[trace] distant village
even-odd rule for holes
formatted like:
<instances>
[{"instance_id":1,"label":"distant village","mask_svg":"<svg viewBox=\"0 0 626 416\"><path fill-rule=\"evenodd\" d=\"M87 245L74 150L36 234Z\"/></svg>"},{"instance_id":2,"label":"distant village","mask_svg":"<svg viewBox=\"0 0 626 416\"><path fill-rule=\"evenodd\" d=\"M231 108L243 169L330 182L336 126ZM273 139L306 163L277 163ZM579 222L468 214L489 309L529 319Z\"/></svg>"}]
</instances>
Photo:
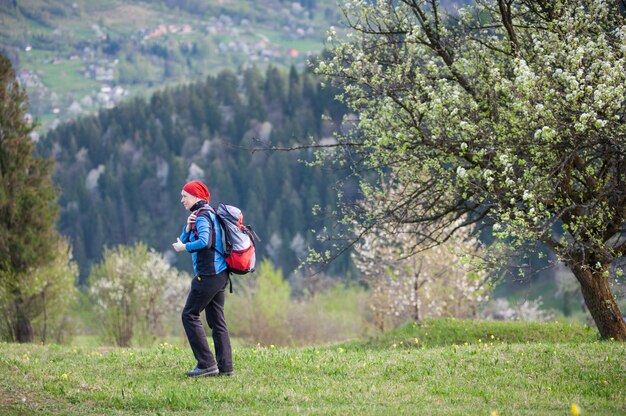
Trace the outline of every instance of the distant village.
<instances>
[{"instance_id":1,"label":"distant village","mask_svg":"<svg viewBox=\"0 0 626 416\"><path fill-rule=\"evenodd\" d=\"M55 127L61 122L103 109L112 108L122 100L132 95L131 86L119 83L119 60L116 56L112 59L97 51L98 45L107 41L107 33L98 25L93 23L92 27L97 41L79 51L74 51L70 56L49 58L41 63L48 65L64 65L69 60L82 62L80 72L83 77L98 82L99 86L90 93L81 97L60 94L51 90L42 80L45 74L44 69L24 68L20 69L17 75L19 82L28 90L31 106L31 112L38 117L47 114L40 127L44 131ZM208 39L225 38L230 40L216 42L212 51L216 55L226 54L245 57L245 61L250 63L297 59L301 53L296 48L286 48L273 44L264 34L253 34L248 31L252 24L246 19L235 21L231 16L219 15L203 23L203 27L194 29L191 24L160 24L154 27L140 29L136 34L131 37L142 44L146 44L167 36L189 36L197 32L208 35ZM289 39L295 40L313 36L315 32L313 26L303 27L293 23L283 25L282 30ZM294 4L291 14L296 15L304 12L298 2ZM29 44L23 51L28 54L33 50ZM38 134L34 132L33 139L38 140Z\"/></svg>"}]
</instances>

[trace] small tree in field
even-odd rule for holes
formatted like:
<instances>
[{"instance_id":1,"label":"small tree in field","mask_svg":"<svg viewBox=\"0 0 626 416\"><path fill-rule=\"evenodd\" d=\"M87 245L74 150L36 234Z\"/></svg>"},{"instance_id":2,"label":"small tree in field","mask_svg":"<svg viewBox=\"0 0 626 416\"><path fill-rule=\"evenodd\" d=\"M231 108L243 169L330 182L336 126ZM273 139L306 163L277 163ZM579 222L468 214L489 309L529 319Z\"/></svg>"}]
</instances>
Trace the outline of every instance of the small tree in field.
<instances>
[{"instance_id":1,"label":"small tree in field","mask_svg":"<svg viewBox=\"0 0 626 416\"><path fill-rule=\"evenodd\" d=\"M152 337L164 335L162 331L163 317L168 313L182 308L190 281L189 277L171 267L161 255L148 249L146 245L141 243L134 246L119 246L113 249L105 249L103 261L93 268L89 277L90 292L97 315L101 320L98 328L104 337L113 341L119 346L129 347L136 334Z\"/></svg>"},{"instance_id":2,"label":"small tree in field","mask_svg":"<svg viewBox=\"0 0 626 416\"><path fill-rule=\"evenodd\" d=\"M33 154L34 146L30 137L33 127L26 119L27 97L17 81L9 59L0 54L0 283L3 289L3 301L10 304L10 316L15 317L9 321L11 338L21 342L31 342L35 335L32 324L34 307L33 293L29 287L29 275L34 271L45 266L55 259L60 238L55 228L55 222L58 210L56 203L56 192L51 178L54 161L36 158Z\"/></svg>"},{"instance_id":3,"label":"small tree in field","mask_svg":"<svg viewBox=\"0 0 626 416\"><path fill-rule=\"evenodd\" d=\"M479 252L477 241L468 234L466 229L459 230L444 243L416 254L415 249L418 242L410 226L404 224L387 226L379 221L355 246L353 259L372 292L370 307L374 314L377 328L384 330L386 323L398 324L408 319L420 320L425 317L439 317L476 318L478 306L487 299L488 289L484 272L473 267L468 260ZM375 217L377 204L363 202L362 207ZM398 196L395 190L386 188L386 194L390 200Z\"/></svg>"},{"instance_id":4,"label":"small tree in field","mask_svg":"<svg viewBox=\"0 0 626 416\"><path fill-rule=\"evenodd\" d=\"M461 217L467 219L463 225L486 225L515 255L532 243L547 246L576 276L587 307L602 337L626 341L626 325L609 283L617 276L613 264L626 255L626 32L622 1L581 0L563 1L518 0L480 0L448 17L437 0L362 1L347 0L343 5L349 32L345 39L336 39L331 31L331 57L320 62L316 70L343 88L343 98L359 115L357 128L341 139L357 172L373 170L397 187L402 198L390 201L380 187L362 184L366 199L380 201L385 210L372 223L407 224L422 245L435 245L446 240ZM348 214L360 218L367 214L354 210Z\"/></svg>"},{"instance_id":5,"label":"small tree in field","mask_svg":"<svg viewBox=\"0 0 626 416\"><path fill-rule=\"evenodd\" d=\"M78 291L75 285L78 274L78 267L71 259L71 250L69 244L64 240L59 240L54 252L54 259L44 266L33 269L29 274L19 274L18 279L10 281L4 280L0 282L0 312L3 318L0 324L0 333L3 339L10 341L18 341L18 335L15 331L18 326L18 311L15 307L14 287L18 286L23 300L19 312L22 318L27 318L33 330L33 339L46 344L50 339L54 342L65 342L73 335L73 327L69 313L77 299Z\"/></svg>"},{"instance_id":6,"label":"small tree in field","mask_svg":"<svg viewBox=\"0 0 626 416\"><path fill-rule=\"evenodd\" d=\"M270 260L263 260L254 274L248 278L238 280L241 284L237 286L238 296L234 297L226 302L227 316L231 332L251 342L259 342L265 344L288 344L291 331L289 327L288 314L290 306L290 284L283 277L282 271L274 267Z\"/></svg>"},{"instance_id":7,"label":"small tree in field","mask_svg":"<svg viewBox=\"0 0 626 416\"><path fill-rule=\"evenodd\" d=\"M55 250L55 257L53 261L29 274L28 281L23 282L23 287L38 288L38 308L39 314L33 320L33 325L36 337L44 344L49 340L59 343L69 341L74 334L74 324L71 310L77 303L79 291L76 285L79 272L78 265L72 260L71 247L67 241L61 239Z\"/></svg>"}]
</instances>

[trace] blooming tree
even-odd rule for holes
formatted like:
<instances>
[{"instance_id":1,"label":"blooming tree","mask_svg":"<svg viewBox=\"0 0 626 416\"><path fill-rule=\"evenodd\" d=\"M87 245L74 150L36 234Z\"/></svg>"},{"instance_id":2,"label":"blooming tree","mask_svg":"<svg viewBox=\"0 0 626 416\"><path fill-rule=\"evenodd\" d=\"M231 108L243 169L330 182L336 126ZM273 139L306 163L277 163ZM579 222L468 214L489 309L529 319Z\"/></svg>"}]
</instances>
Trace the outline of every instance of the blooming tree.
<instances>
[{"instance_id":1,"label":"blooming tree","mask_svg":"<svg viewBox=\"0 0 626 416\"><path fill-rule=\"evenodd\" d=\"M119 246L113 249L105 249L103 261L94 267L89 275L90 291L96 312L101 320L102 325L98 328L105 337L109 337L119 346L130 346L134 336L139 332L151 336L162 336L162 320L168 314L182 307L190 282L189 276L172 268L162 255L147 248L143 243L132 246Z\"/></svg>"},{"instance_id":2,"label":"blooming tree","mask_svg":"<svg viewBox=\"0 0 626 416\"><path fill-rule=\"evenodd\" d=\"M363 182L363 192L368 199L380 201L385 208L377 219L358 209L347 213L362 218L364 224L387 223L408 224L421 244L434 245L446 240L459 218L468 218L463 225L478 224L491 227L495 236L515 253L530 242L545 244L576 276L586 304L602 337L626 340L626 325L608 281L617 277L613 264L626 254L625 220L626 216L626 31L623 2L604 0L544 1L536 0L480 0L448 17L437 0L364 1L348 0L343 5L348 31L342 39L331 29L329 39L330 56L317 63L316 71L343 88L342 99L360 115L356 128L341 138L356 172L376 171L400 190L402 199L388 201L381 187Z\"/></svg>"},{"instance_id":3,"label":"blooming tree","mask_svg":"<svg viewBox=\"0 0 626 416\"><path fill-rule=\"evenodd\" d=\"M478 306L488 298L488 286L485 280L486 273L471 262L472 256L480 252L477 240L469 235L467 228L459 230L444 243L419 253L414 253L418 239L409 224L386 224L378 222L355 246L353 257L354 262L372 292L369 305L374 314L375 325L383 331L387 322L397 324L407 319L413 319L417 321L426 316L439 317L476 318ZM377 203L370 201L361 203L370 214L377 209ZM387 199L399 197L394 189L385 188Z\"/></svg>"}]
</instances>

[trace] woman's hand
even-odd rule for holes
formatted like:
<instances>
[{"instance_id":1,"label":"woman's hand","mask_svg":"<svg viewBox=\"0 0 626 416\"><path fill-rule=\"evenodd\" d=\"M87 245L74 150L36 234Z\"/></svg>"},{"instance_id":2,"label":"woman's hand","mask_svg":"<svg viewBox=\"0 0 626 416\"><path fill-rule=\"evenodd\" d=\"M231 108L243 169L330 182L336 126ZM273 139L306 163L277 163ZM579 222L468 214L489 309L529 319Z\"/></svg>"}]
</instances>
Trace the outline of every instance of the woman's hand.
<instances>
[{"instance_id":1,"label":"woman's hand","mask_svg":"<svg viewBox=\"0 0 626 416\"><path fill-rule=\"evenodd\" d=\"M192 213L193 214L190 214L187 220L186 230L188 233L191 229L196 220L196 214Z\"/></svg>"},{"instance_id":2,"label":"woman's hand","mask_svg":"<svg viewBox=\"0 0 626 416\"><path fill-rule=\"evenodd\" d=\"M176 242L172 244L172 246L176 252L180 252L184 250L185 250L185 244L181 242L180 237L179 239L178 237Z\"/></svg>"}]
</instances>

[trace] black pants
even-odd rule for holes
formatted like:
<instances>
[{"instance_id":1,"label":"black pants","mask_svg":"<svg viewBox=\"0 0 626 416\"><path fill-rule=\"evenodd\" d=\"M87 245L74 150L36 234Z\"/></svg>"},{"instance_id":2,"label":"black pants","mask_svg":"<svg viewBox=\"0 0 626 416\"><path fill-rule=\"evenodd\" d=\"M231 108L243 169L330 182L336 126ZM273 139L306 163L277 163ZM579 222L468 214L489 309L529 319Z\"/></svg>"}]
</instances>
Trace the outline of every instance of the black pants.
<instances>
[{"instance_id":1,"label":"black pants","mask_svg":"<svg viewBox=\"0 0 626 416\"><path fill-rule=\"evenodd\" d=\"M199 368L208 368L213 366L217 363L220 372L228 372L233 370L232 359L232 353L229 334L224 317L225 289L228 282L228 272L224 271L216 275L196 277L193 278L190 291L182 315L182 320L185 331ZM215 351L215 358L209 347L200 314L204 309L207 322L212 331L212 335Z\"/></svg>"}]
</instances>

